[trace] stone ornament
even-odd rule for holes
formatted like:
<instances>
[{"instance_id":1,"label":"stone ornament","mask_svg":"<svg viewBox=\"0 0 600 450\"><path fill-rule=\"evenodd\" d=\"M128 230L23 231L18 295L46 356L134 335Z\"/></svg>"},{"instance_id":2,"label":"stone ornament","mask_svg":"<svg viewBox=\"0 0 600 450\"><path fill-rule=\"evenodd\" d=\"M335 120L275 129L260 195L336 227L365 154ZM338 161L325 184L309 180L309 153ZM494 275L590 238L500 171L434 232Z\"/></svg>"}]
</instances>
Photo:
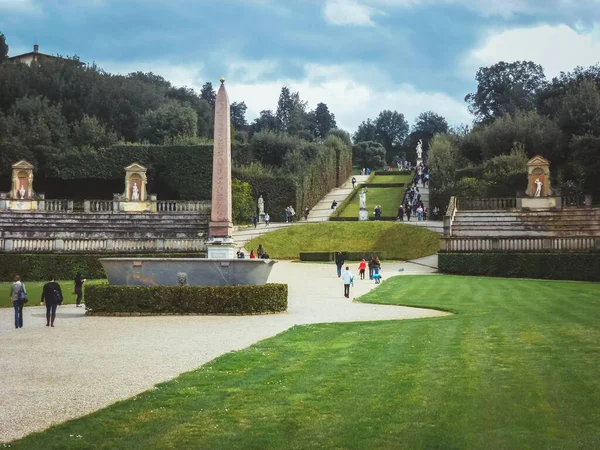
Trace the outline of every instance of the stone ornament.
<instances>
[{"instance_id":1,"label":"stone ornament","mask_svg":"<svg viewBox=\"0 0 600 450\"><path fill-rule=\"evenodd\" d=\"M552 191L550 183L550 162L544 158L538 155L529 160L527 164L528 180L528 184L526 193L528 197L548 197L552 195Z\"/></svg>"},{"instance_id":2,"label":"stone ornament","mask_svg":"<svg viewBox=\"0 0 600 450\"><path fill-rule=\"evenodd\" d=\"M259 215L263 215L265 214L264 209L264 200L261 194L258 199L258 205Z\"/></svg>"},{"instance_id":3,"label":"stone ornament","mask_svg":"<svg viewBox=\"0 0 600 450\"><path fill-rule=\"evenodd\" d=\"M535 182L536 186L537 184L536 190L534 196L536 197L540 197L543 184L539 179L536 179Z\"/></svg>"},{"instance_id":4,"label":"stone ornament","mask_svg":"<svg viewBox=\"0 0 600 450\"><path fill-rule=\"evenodd\" d=\"M364 186L360 191L359 196L359 208L362 209L366 209L366 196L367 190Z\"/></svg>"},{"instance_id":5,"label":"stone ornament","mask_svg":"<svg viewBox=\"0 0 600 450\"><path fill-rule=\"evenodd\" d=\"M418 142L416 149L418 159L422 159L422 152L423 154L422 145L422 140L421 138Z\"/></svg>"},{"instance_id":6,"label":"stone ornament","mask_svg":"<svg viewBox=\"0 0 600 450\"><path fill-rule=\"evenodd\" d=\"M34 166L25 160L22 160L12 165L12 183L10 195L10 198L17 200L31 200L34 198L33 183L33 172Z\"/></svg>"}]
</instances>

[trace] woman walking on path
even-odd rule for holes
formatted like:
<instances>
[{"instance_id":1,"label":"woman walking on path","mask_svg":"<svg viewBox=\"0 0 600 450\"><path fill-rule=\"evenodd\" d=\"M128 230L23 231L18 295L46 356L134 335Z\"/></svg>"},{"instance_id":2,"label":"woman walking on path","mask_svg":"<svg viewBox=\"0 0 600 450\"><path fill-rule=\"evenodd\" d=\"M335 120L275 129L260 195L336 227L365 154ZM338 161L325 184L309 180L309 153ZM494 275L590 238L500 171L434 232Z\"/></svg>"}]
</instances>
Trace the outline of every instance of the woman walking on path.
<instances>
[{"instance_id":1,"label":"woman walking on path","mask_svg":"<svg viewBox=\"0 0 600 450\"><path fill-rule=\"evenodd\" d=\"M25 302L22 296L26 296L26 290L23 282L22 284L19 274L14 276L14 282L11 286L10 295L10 300L13 304L14 309L15 313L15 328L17 329L23 327L23 307Z\"/></svg>"},{"instance_id":2,"label":"woman walking on path","mask_svg":"<svg viewBox=\"0 0 600 450\"><path fill-rule=\"evenodd\" d=\"M61 289L59 284L54 281L54 277L50 277L50 281L43 286L41 300L40 305L46 305L46 315L47 321L46 326L54 327L56 312L58 305L62 304L63 297Z\"/></svg>"},{"instance_id":3,"label":"woman walking on path","mask_svg":"<svg viewBox=\"0 0 600 450\"><path fill-rule=\"evenodd\" d=\"M343 282L344 284L344 297L349 298L350 287L353 282L353 276L351 272L350 273L349 268L347 265L342 275Z\"/></svg>"},{"instance_id":4,"label":"woman walking on path","mask_svg":"<svg viewBox=\"0 0 600 450\"><path fill-rule=\"evenodd\" d=\"M81 303L83 295L83 285L86 280L79 271L75 277L74 284L74 292L77 296L76 303L76 307L81 307Z\"/></svg>"}]
</instances>

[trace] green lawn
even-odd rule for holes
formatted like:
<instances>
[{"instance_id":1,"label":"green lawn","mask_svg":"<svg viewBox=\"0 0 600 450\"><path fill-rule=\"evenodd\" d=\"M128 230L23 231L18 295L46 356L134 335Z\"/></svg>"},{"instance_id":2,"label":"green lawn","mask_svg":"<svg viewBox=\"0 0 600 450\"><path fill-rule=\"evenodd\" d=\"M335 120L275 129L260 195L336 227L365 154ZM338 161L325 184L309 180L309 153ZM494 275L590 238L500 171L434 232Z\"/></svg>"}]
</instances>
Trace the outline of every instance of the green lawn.
<instances>
[{"instance_id":1,"label":"green lawn","mask_svg":"<svg viewBox=\"0 0 600 450\"><path fill-rule=\"evenodd\" d=\"M404 196L405 188L393 187L388 188L368 188L367 195L367 202L366 206L370 216L372 218L375 205L381 205L382 209L382 216L391 217L396 217L398 208L402 201ZM347 217L358 218L359 210L359 199L357 194L340 212L338 216L341 217Z\"/></svg>"},{"instance_id":2,"label":"green lawn","mask_svg":"<svg viewBox=\"0 0 600 450\"><path fill-rule=\"evenodd\" d=\"M271 232L249 241L245 246L249 250L256 249L260 243L272 258L287 259L299 259L299 252L320 251L386 252L386 259L413 259L433 254L439 250L439 237L437 233L419 227L389 222L324 222L290 227Z\"/></svg>"},{"instance_id":3,"label":"green lawn","mask_svg":"<svg viewBox=\"0 0 600 450\"><path fill-rule=\"evenodd\" d=\"M24 281L29 300L26 306L39 306L43 285L47 282L29 282L25 280ZM73 280L64 281L58 281L63 294L63 304L76 304L76 295L71 292L73 292L74 284ZM0 308L5 307L13 307L9 300L10 294L10 287L12 283L4 283L0 283L0 292L5 292L4 300L0 301ZM87 280L85 285L106 283L106 280Z\"/></svg>"},{"instance_id":4,"label":"green lawn","mask_svg":"<svg viewBox=\"0 0 600 450\"><path fill-rule=\"evenodd\" d=\"M405 183L406 186L413 179L412 175L403 175L395 174L393 175L375 175L372 180L371 183L385 184L390 183Z\"/></svg>"},{"instance_id":5,"label":"green lawn","mask_svg":"<svg viewBox=\"0 0 600 450\"><path fill-rule=\"evenodd\" d=\"M303 449L307 448L390 449L497 449L600 448L600 345L600 284L445 276L400 276L385 281L379 288L361 300L376 303L419 305L450 310L458 314L439 318L385 322L328 324L300 326L241 351L230 353L143 394L77 420L73 420L11 444L15 449L195 449Z\"/></svg>"}]
</instances>

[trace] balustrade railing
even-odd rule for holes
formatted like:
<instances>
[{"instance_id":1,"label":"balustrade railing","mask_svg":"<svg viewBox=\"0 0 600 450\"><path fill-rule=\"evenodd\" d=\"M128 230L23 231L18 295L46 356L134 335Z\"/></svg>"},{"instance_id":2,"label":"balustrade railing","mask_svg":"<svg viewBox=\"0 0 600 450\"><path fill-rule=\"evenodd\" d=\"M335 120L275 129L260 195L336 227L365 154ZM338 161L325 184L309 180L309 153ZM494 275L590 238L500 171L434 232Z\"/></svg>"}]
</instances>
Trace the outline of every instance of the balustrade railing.
<instances>
[{"instance_id":1,"label":"balustrade railing","mask_svg":"<svg viewBox=\"0 0 600 450\"><path fill-rule=\"evenodd\" d=\"M206 250L206 245L204 239L161 239L157 238L139 239L65 239L59 238L47 239L3 238L0 242L0 252L20 252L43 253L49 252L58 253L62 252L69 253L117 253L146 252L200 252Z\"/></svg>"},{"instance_id":2,"label":"balustrade railing","mask_svg":"<svg viewBox=\"0 0 600 450\"><path fill-rule=\"evenodd\" d=\"M69 212L73 212L73 201L64 199L45 199L39 201L43 203L43 209L46 211Z\"/></svg>"},{"instance_id":3,"label":"balustrade railing","mask_svg":"<svg viewBox=\"0 0 600 450\"><path fill-rule=\"evenodd\" d=\"M441 243L441 250L447 252L538 252L557 251L561 252L582 251L600 250L600 238L596 237L511 237L489 238L448 238L444 237Z\"/></svg>"},{"instance_id":4,"label":"balustrade railing","mask_svg":"<svg viewBox=\"0 0 600 450\"><path fill-rule=\"evenodd\" d=\"M456 214L457 208L457 204L456 197L452 196L446 211L446 213L443 219L443 233L445 237L450 237L452 234L452 225Z\"/></svg>"},{"instance_id":5,"label":"balustrade railing","mask_svg":"<svg viewBox=\"0 0 600 450\"><path fill-rule=\"evenodd\" d=\"M196 213L209 211L210 207L210 202L202 201L181 201L168 200L164 201L156 201L156 208L157 212L196 212Z\"/></svg>"},{"instance_id":6,"label":"balustrade railing","mask_svg":"<svg viewBox=\"0 0 600 450\"><path fill-rule=\"evenodd\" d=\"M84 200L84 212L111 212L116 208L114 207L115 203L111 200Z\"/></svg>"},{"instance_id":7,"label":"balustrade railing","mask_svg":"<svg viewBox=\"0 0 600 450\"><path fill-rule=\"evenodd\" d=\"M517 199L516 198L457 198L457 209L461 210L491 210L514 209L517 207Z\"/></svg>"},{"instance_id":8,"label":"balustrade railing","mask_svg":"<svg viewBox=\"0 0 600 450\"><path fill-rule=\"evenodd\" d=\"M561 207L575 207L588 206L592 206L592 195L578 194L577 195L563 196L561 198Z\"/></svg>"}]
</instances>

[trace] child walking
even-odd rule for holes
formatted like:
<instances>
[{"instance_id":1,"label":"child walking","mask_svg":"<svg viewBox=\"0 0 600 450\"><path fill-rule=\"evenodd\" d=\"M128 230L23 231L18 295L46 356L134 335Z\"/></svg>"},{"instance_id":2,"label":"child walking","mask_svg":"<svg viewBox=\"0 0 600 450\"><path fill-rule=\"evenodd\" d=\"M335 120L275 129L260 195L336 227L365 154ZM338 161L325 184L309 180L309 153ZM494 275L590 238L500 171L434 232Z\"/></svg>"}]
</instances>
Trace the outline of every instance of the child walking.
<instances>
[{"instance_id":1,"label":"child walking","mask_svg":"<svg viewBox=\"0 0 600 450\"><path fill-rule=\"evenodd\" d=\"M365 259L361 259L363 260L360 262L358 267L360 279L363 280L365 279L365 273L367 266Z\"/></svg>"}]
</instances>

